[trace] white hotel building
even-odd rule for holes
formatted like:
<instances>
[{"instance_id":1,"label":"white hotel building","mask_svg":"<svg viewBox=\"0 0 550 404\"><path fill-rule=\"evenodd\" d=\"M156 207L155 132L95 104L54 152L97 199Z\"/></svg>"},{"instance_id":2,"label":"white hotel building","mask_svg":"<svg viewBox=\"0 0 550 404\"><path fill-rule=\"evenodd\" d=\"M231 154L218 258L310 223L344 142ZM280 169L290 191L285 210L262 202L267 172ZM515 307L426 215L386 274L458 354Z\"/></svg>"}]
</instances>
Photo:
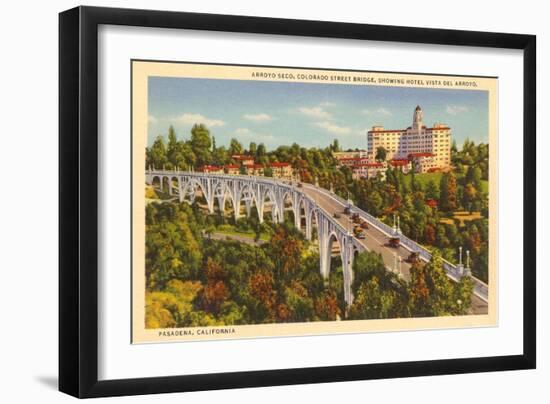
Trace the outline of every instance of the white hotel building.
<instances>
[{"instance_id":1,"label":"white hotel building","mask_svg":"<svg viewBox=\"0 0 550 404\"><path fill-rule=\"evenodd\" d=\"M436 170L444 170L449 168L451 163L451 130L446 124L434 124L433 127L426 127L423 122L423 113L421 107L417 106L414 112L412 126L405 129L388 130L381 126L375 126L368 132L367 137L368 146L367 153L369 161L374 161L376 156L376 152L379 147L383 147L387 151L386 160L399 160L408 159L413 165L416 172L426 172Z\"/></svg>"}]
</instances>

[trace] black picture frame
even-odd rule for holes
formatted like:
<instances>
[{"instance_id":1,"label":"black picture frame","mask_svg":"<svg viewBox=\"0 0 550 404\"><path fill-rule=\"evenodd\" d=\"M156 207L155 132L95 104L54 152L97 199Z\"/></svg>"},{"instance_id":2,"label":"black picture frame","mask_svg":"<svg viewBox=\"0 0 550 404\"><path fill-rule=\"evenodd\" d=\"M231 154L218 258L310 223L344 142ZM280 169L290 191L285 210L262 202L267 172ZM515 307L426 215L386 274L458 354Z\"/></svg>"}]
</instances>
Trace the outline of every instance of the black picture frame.
<instances>
[{"instance_id":1,"label":"black picture frame","mask_svg":"<svg viewBox=\"0 0 550 404\"><path fill-rule=\"evenodd\" d=\"M314 383L525 369L533 369L536 365L536 129L536 36L527 35L435 29L269 18L110 8L78 7L59 14L59 276L59 390L77 397L96 397ZM283 35L380 41L518 49L523 51L523 114L524 180L523 197L523 353L519 355L473 358L289 369L98 381L98 228L98 28L100 24Z\"/></svg>"}]
</instances>

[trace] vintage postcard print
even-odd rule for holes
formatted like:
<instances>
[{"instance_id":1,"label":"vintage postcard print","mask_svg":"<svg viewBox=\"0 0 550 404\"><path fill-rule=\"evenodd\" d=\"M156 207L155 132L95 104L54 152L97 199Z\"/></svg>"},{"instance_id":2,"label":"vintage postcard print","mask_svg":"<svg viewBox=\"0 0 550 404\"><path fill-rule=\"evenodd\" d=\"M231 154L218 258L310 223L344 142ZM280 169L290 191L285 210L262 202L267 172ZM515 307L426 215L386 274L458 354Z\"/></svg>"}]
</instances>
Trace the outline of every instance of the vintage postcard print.
<instances>
[{"instance_id":1,"label":"vintage postcard print","mask_svg":"<svg viewBox=\"0 0 550 404\"><path fill-rule=\"evenodd\" d=\"M349 71L133 60L132 65L132 343L249 338L492 326L497 324L497 88L498 78L382 72Z\"/></svg>"}]
</instances>

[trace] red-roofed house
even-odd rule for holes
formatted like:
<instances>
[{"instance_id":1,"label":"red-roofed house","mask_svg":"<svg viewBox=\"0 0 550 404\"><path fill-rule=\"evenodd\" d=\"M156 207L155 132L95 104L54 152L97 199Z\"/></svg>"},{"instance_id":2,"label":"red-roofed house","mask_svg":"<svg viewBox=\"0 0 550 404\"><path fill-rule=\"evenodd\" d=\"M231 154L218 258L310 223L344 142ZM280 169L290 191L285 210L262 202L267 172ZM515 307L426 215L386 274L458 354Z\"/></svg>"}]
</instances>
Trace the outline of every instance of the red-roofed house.
<instances>
[{"instance_id":1,"label":"red-roofed house","mask_svg":"<svg viewBox=\"0 0 550 404\"><path fill-rule=\"evenodd\" d=\"M225 173L232 175L238 175L240 172L240 165L235 164L231 164L223 166Z\"/></svg>"},{"instance_id":2,"label":"red-roofed house","mask_svg":"<svg viewBox=\"0 0 550 404\"><path fill-rule=\"evenodd\" d=\"M263 176L264 174L264 166L261 164L246 164L242 166L244 166L246 170L247 175Z\"/></svg>"},{"instance_id":3,"label":"red-roofed house","mask_svg":"<svg viewBox=\"0 0 550 404\"><path fill-rule=\"evenodd\" d=\"M232 159L244 165L247 165L254 164L254 158L253 156L243 155L232 155Z\"/></svg>"},{"instance_id":4,"label":"red-roofed house","mask_svg":"<svg viewBox=\"0 0 550 404\"><path fill-rule=\"evenodd\" d=\"M365 179L377 177L380 173L382 175L382 179L385 179L385 174L387 167L385 163L374 162L372 163L363 163L354 165L351 167L352 171L352 178L355 179L365 178Z\"/></svg>"},{"instance_id":5,"label":"red-roofed house","mask_svg":"<svg viewBox=\"0 0 550 404\"><path fill-rule=\"evenodd\" d=\"M416 172L425 173L433 170L439 168L439 166L436 161L433 154L425 152L426 153L410 153L408 157L412 164Z\"/></svg>"},{"instance_id":6,"label":"red-roofed house","mask_svg":"<svg viewBox=\"0 0 550 404\"><path fill-rule=\"evenodd\" d=\"M402 172L407 173L411 170L412 166L410 161L407 159L391 159L389 163L392 168L397 168L401 169Z\"/></svg>"},{"instance_id":7,"label":"red-roofed house","mask_svg":"<svg viewBox=\"0 0 550 404\"><path fill-rule=\"evenodd\" d=\"M292 168L290 163L282 162L274 162L268 164L269 168L271 168L273 172L273 177L278 178L292 178Z\"/></svg>"},{"instance_id":8,"label":"red-roofed house","mask_svg":"<svg viewBox=\"0 0 550 404\"><path fill-rule=\"evenodd\" d=\"M369 159L366 157L340 157L342 158L337 158L339 165L348 166L350 167L361 164L365 164L369 163Z\"/></svg>"},{"instance_id":9,"label":"red-roofed house","mask_svg":"<svg viewBox=\"0 0 550 404\"><path fill-rule=\"evenodd\" d=\"M224 170L223 167L212 165L205 165L199 170L204 173L220 174L224 174Z\"/></svg>"}]
</instances>

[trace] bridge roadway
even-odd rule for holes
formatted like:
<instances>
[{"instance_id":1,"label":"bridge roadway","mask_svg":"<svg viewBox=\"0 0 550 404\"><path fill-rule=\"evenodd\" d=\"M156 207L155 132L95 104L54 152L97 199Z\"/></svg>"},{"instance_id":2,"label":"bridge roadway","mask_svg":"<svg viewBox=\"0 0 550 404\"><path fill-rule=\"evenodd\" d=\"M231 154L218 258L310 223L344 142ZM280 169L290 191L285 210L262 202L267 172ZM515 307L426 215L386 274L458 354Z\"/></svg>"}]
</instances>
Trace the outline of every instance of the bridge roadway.
<instances>
[{"instance_id":1,"label":"bridge roadway","mask_svg":"<svg viewBox=\"0 0 550 404\"><path fill-rule=\"evenodd\" d=\"M369 226L369 229L364 231L365 239L356 239L366 249L381 254L388 271L393 271L396 266L400 274L406 281L410 281L410 269L411 265L405 261L410 253L407 249L401 246L396 249L387 245L388 237L373 226ZM303 184L302 190L307 195L314 200L319 207L331 215L336 212L340 214L340 218L335 218L340 224L352 232L353 224L350 216L344 215L343 212L345 205L325 192L323 192L316 187L308 184ZM471 310L472 314L487 314L488 310L487 303L472 293L472 303ZM397 253L397 259L401 258L401 264L395 265L396 255Z\"/></svg>"}]
</instances>

